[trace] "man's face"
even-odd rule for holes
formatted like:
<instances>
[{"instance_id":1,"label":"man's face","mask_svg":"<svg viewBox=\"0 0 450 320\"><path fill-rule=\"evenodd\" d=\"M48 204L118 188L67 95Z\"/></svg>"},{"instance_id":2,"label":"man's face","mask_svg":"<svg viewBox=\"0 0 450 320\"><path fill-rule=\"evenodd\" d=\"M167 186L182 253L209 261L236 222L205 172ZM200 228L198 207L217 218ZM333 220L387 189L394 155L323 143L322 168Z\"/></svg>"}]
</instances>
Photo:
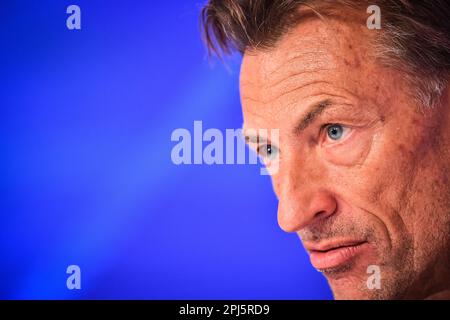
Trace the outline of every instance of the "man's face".
<instances>
[{"instance_id":1,"label":"man's face","mask_svg":"<svg viewBox=\"0 0 450 320\"><path fill-rule=\"evenodd\" d=\"M362 26L355 26L338 22L313 19L300 24L280 40L272 50L246 52L241 71L241 93L245 124L244 129L279 129L279 141L264 142L266 137L259 137L257 146L253 138L252 147L263 149L270 143L272 155L279 155L278 171L272 175L274 190L279 200L278 219L281 228L289 232L297 232L310 256L312 265L324 273L337 299L370 298L422 298L449 286L450 185L449 181L450 151L449 101L447 92L441 105L423 112L409 93L413 91L400 72L383 67L375 61L368 37L375 36ZM369 278L378 267L380 272L380 288L367 285Z\"/></svg>"}]
</instances>

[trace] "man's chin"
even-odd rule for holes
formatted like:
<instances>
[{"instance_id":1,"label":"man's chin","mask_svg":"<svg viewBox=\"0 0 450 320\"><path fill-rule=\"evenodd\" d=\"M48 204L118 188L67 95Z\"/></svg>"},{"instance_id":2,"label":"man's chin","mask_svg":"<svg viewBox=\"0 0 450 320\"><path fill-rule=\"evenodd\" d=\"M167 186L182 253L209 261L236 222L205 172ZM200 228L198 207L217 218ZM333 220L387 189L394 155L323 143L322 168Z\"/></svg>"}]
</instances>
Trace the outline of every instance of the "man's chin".
<instances>
[{"instance_id":1,"label":"man's chin","mask_svg":"<svg viewBox=\"0 0 450 320\"><path fill-rule=\"evenodd\" d=\"M367 286L367 274L363 273L352 264L348 265L345 265L330 269L322 270L318 270L323 273L327 280L332 290L335 299L339 300L368 299L376 299L376 295Z\"/></svg>"},{"instance_id":2,"label":"man's chin","mask_svg":"<svg viewBox=\"0 0 450 320\"><path fill-rule=\"evenodd\" d=\"M378 266L369 264L366 260L360 259L332 268L317 270L325 276L332 290L335 299L340 300L351 300L382 299L383 294L381 286L381 275Z\"/></svg>"}]
</instances>

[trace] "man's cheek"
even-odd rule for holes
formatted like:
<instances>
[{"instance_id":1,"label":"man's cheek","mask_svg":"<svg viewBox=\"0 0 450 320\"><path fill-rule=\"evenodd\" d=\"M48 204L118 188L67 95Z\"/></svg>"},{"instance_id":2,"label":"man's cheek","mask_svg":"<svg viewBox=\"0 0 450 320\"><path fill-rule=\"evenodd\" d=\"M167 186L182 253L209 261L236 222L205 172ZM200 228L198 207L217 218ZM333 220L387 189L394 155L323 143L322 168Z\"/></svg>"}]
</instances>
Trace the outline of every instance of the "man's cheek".
<instances>
[{"instance_id":1,"label":"man's cheek","mask_svg":"<svg viewBox=\"0 0 450 320\"><path fill-rule=\"evenodd\" d=\"M374 148L366 160L363 165L354 167L336 167L332 175L332 179L339 188L339 195L354 208L358 212L373 223L374 230L380 251L384 252L390 241L401 243L409 227L405 222L402 217L405 213L410 214L407 209L408 204L410 199L407 198L407 184L408 178L404 175L411 169L405 167L402 162L395 153L390 154L392 157L388 163L382 155L386 151L383 149Z\"/></svg>"}]
</instances>

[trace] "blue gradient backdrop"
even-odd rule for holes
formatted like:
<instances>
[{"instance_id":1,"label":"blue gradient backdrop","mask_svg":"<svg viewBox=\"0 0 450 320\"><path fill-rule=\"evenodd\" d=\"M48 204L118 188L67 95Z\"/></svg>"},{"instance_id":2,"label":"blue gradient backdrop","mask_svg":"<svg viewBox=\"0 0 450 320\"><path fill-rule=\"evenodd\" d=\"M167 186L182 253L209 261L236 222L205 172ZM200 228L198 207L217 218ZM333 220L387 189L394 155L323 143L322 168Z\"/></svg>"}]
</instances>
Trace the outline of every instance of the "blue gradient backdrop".
<instances>
[{"instance_id":1,"label":"blue gradient backdrop","mask_svg":"<svg viewBox=\"0 0 450 320\"><path fill-rule=\"evenodd\" d=\"M198 16L202 3L183 0L159 1L123 1L79 0L72 2L55 0L41 1L8 0L0 3L1 76L0 80L1 146L0 299L332 299L325 279L312 268L298 238L279 229L276 219L276 202L269 179L259 174L259 165L215 166L174 166L171 161L171 132L177 128L192 129L194 120L202 120L205 128L239 128L242 124L238 88L238 61L231 59L229 71L218 62L213 65L208 61L199 34ZM69 31L66 27L66 7L71 4L80 5L82 13L82 31ZM82 275L82 289L71 291L66 288L66 267L72 264L80 265Z\"/></svg>"}]
</instances>

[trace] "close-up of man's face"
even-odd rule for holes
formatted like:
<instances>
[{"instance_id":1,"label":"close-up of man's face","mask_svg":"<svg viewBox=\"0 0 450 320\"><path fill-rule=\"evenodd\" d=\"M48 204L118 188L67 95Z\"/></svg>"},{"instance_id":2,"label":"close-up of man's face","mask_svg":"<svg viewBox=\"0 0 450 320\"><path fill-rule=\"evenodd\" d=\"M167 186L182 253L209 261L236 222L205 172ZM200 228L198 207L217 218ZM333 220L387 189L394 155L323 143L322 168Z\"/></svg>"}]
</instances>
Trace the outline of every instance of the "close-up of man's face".
<instances>
[{"instance_id":1,"label":"close-up of man's face","mask_svg":"<svg viewBox=\"0 0 450 320\"><path fill-rule=\"evenodd\" d=\"M1 100L1 156L0 297L3 302L20 300L135 301L151 313L180 319L249 318L286 319L299 312L329 312L333 318L357 302L335 302L330 300L381 300L375 312L385 313L383 300L450 300L450 0L288 0L112 1L38 1L2 0L3 80ZM408 302L407 312L425 304ZM111 309L116 315L121 303L114 303Z\"/></svg>"},{"instance_id":2,"label":"close-up of man's face","mask_svg":"<svg viewBox=\"0 0 450 320\"><path fill-rule=\"evenodd\" d=\"M428 108L421 107L415 96L415 89L402 72L383 66L376 60L370 40L375 34L364 25L346 21L312 18L298 24L287 33L271 48L263 50L247 50L243 58L240 87L245 129L279 129L279 142L267 141L269 137L259 137L250 145L264 155L269 154L267 166L278 160L278 171L272 175L273 186L278 199L278 222L282 229L299 235L314 267L325 275L336 299L361 299L426 298L449 289L450 203L449 165L450 161L450 92L447 88L436 105ZM368 269L377 267L381 276L381 286L375 289L367 287Z\"/></svg>"}]
</instances>

